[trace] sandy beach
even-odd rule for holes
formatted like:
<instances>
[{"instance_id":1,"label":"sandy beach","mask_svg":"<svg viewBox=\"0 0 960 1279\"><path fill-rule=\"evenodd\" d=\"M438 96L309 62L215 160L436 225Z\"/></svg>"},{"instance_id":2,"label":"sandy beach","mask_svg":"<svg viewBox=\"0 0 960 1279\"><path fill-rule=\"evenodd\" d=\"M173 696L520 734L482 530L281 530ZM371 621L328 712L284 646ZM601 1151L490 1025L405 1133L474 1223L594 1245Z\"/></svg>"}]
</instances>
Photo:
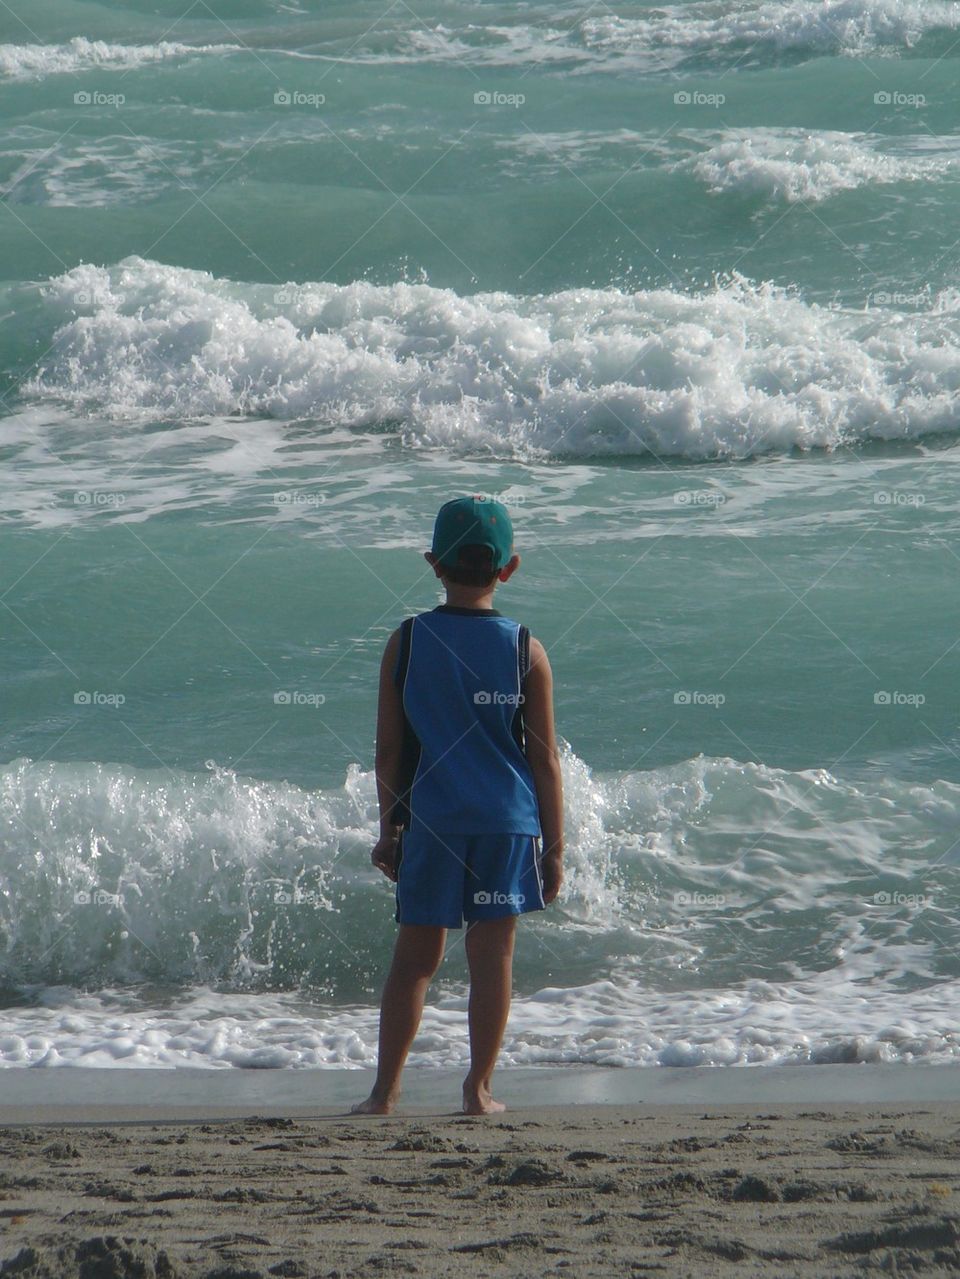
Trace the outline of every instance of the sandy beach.
<instances>
[{"instance_id":1,"label":"sandy beach","mask_svg":"<svg viewBox=\"0 0 960 1279\"><path fill-rule=\"evenodd\" d=\"M526 1106L497 1117L474 1118L423 1109L385 1118L351 1118L340 1110L307 1118L263 1115L210 1122L152 1122L147 1107L141 1122L7 1126L0 1129L0 1274L41 1279L258 1279L273 1275L332 1279L366 1274L475 1275L841 1276L872 1272L953 1276L960 1272L960 1210L956 1202L960 1163L960 1103L929 1102L916 1107L897 1105Z\"/></svg>"}]
</instances>

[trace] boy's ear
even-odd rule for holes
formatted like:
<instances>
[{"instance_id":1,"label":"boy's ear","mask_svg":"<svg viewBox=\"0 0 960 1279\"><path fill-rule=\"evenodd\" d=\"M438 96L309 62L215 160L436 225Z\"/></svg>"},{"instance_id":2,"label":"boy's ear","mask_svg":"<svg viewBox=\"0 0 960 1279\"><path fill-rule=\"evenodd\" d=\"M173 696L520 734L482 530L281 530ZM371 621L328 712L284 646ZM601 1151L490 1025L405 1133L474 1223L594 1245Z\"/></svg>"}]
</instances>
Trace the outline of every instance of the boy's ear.
<instances>
[{"instance_id":1,"label":"boy's ear","mask_svg":"<svg viewBox=\"0 0 960 1279\"><path fill-rule=\"evenodd\" d=\"M520 564L520 555L513 554L507 564L499 571L498 578L499 582L506 582L516 571Z\"/></svg>"},{"instance_id":2,"label":"boy's ear","mask_svg":"<svg viewBox=\"0 0 960 1279\"><path fill-rule=\"evenodd\" d=\"M434 570L436 578L443 579L442 566L436 556L431 552L425 552L424 557Z\"/></svg>"}]
</instances>

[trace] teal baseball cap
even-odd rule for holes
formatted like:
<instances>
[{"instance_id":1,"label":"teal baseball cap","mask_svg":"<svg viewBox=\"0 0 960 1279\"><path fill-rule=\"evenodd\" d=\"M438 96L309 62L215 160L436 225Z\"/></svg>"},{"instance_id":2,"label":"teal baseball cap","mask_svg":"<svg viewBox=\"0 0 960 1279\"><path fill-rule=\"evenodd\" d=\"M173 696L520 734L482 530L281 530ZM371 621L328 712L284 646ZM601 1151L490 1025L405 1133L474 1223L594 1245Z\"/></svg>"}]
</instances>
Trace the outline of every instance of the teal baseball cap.
<instances>
[{"instance_id":1,"label":"teal baseball cap","mask_svg":"<svg viewBox=\"0 0 960 1279\"><path fill-rule=\"evenodd\" d=\"M460 547L470 545L489 546L492 554L491 568L495 570L502 569L509 561L513 552L513 527L507 508L497 501L479 496L456 498L444 504L437 515L433 535L432 552L442 564L450 567L457 566Z\"/></svg>"}]
</instances>

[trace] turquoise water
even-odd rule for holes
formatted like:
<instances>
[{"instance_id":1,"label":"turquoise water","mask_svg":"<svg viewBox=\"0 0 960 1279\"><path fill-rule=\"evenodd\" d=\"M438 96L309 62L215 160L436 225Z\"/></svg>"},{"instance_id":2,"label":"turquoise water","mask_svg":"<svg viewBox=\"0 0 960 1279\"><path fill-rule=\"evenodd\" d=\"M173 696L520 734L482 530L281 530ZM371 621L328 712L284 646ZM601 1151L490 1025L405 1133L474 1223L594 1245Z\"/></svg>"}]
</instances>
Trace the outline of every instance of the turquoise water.
<instances>
[{"instance_id":1,"label":"turquoise water","mask_svg":"<svg viewBox=\"0 0 960 1279\"><path fill-rule=\"evenodd\" d=\"M39 3L0 15L0 263L0 503L3 717L0 744L0 983L8 1006L0 1036L4 1064L354 1066L373 1061L378 991L394 934L391 890L367 865L376 812L372 768L376 673L383 642L403 617L438 600L422 556L437 505L456 492L496 494L513 509L522 564L499 605L527 622L552 654L568 796L569 876L560 907L523 925L506 1062L630 1065L952 1059L957 1055L959 738L956 722L960 316L955 219L960 163L955 96L960 4L878 0L549 9L540 5L326 6L252 1L179 12L176 4ZM412 1059L454 1065L465 1056L463 951L454 935Z\"/></svg>"}]
</instances>

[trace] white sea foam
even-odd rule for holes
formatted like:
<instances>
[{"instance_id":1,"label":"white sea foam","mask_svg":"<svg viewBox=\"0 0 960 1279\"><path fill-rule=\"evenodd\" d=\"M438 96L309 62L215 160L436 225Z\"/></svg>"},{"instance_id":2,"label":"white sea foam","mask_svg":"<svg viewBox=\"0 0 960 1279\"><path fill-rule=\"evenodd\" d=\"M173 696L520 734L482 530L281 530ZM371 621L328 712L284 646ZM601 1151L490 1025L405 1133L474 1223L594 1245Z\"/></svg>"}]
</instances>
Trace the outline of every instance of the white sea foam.
<instances>
[{"instance_id":1,"label":"white sea foam","mask_svg":"<svg viewBox=\"0 0 960 1279\"><path fill-rule=\"evenodd\" d=\"M942 0L799 0L762 0L737 4L724 0L704 0L698 3L658 7L639 19L605 14L586 18L580 26L587 46L607 54L660 54L666 62L675 63L686 55L709 55L722 50L747 48L754 57L767 53L851 54L908 49L927 33L960 28L960 7Z\"/></svg>"},{"instance_id":2,"label":"white sea foam","mask_svg":"<svg viewBox=\"0 0 960 1279\"><path fill-rule=\"evenodd\" d=\"M676 134L665 134L661 131L646 133L622 129L520 132L497 139L495 145L501 157L502 172L525 182L534 178L583 172L586 166L613 165L620 169L629 166L668 164L676 160L678 139ZM683 154L694 147L684 146Z\"/></svg>"},{"instance_id":3,"label":"white sea foam","mask_svg":"<svg viewBox=\"0 0 960 1279\"><path fill-rule=\"evenodd\" d=\"M125 134L98 139L63 139L30 127L6 132L6 146L0 157L11 165L11 175L2 187L2 196L11 202L52 207L102 208L137 204L173 192L195 191L211 181L215 173L220 173L246 149L243 143L210 145L187 164L183 144Z\"/></svg>"},{"instance_id":4,"label":"white sea foam","mask_svg":"<svg viewBox=\"0 0 960 1279\"><path fill-rule=\"evenodd\" d=\"M458 63L480 68L531 68L568 73L672 70L684 65L736 64L750 65L783 57L796 58L838 55L896 54L908 51L926 35L960 28L960 9L945 0L752 0L697 0L693 3L650 7L639 17L626 17L607 11L582 16L574 9L561 17L555 8L543 12L542 21L452 25L450 19L395 33L386 39L379 29L370 39L359 38L341 55L344 61L387 63Z\"/></svg>"},{"instance_id":5,"label":"white sea foam","mask_svg":"<svg viewBox=\"0 0 960 1279\"><path fill-rule=\"evenodd\" d=\"M798 129L751 128L727 134L700 154L681 161L674 166L677 170L692 172L713 193L755 195L788 203L819 203L843 191L937 178L960 169L960 159L955 155L903 154L904 139L897 139L898 153L891 152L889 139L829 131L809 132Z\"/></svg>"},{"instance_id":6,"label":"white sea foam","mask_svg":"<svg viewBox=\"0 0 960 1279\"><path fill-rule=\"evenodd\" d=\"M319 284L245 285L133 257L112 268L82 265L49 282L43 290L43 320L56 344L23 392L29 397L58 400L78 412L105 413L121 420L247 414L357 428L394 424L406 444L507 457L644 454L739 458L776 449L827 447L867 439L909 439L960 427L960 297L950 289L907 311L886 304L854 310L810 304L792 292L736 276L703 291L578 289L529 298L500 292L465 296L426 285Z\"/></svg>"},{"instance_id":7,"label":"white sea foam","mask_svg":"<svg viewBox=\"0 0 960 1279\"><path fill-rule=\"evenodd\" d=\"M516 963L517 991L503 1056L505 1064L688 1065L847 1061L958 1061L956 907L944 868L954 864L960 788L942 781L923 786L887 777L860 786L822 771L794 773L728 759L698 759L646 772L597 777L568 750L563 761L569 843L567 883L557 908L524 920ZM5 940L0 970L3 987L19 989L27 1004L4 1009L0 1066L371 1066L377 1038L376 998L391 944L392 888L370 868L367 852L376 829L374 777L352 767L343 788L312 793L215 769L199 776L94 764L16 761L0 770L0 924ZM457 1066L467 1059L463 952L455 946L434 987L412 1061L435 1066ZM174 993L161 1008L147 1002L144 980Z\"/></svg>"},{"instance_id":8,"label":"white sea foam","mask_svg":"<svg viewBox=\"0 0 960 1279\"><path fill-rule=\"evenodd\" d=\"M798 984L751 981L739 988L665 994L623 977L567 988L549 987L514 999L500 1060L503 1066L595 1065L608 1067L773 1065L867 1062L886 1064L950 1064L960 1062L960 1037L952 1011L960 994L960 982L947 982L898 1000L893 991L874 997L855 983L823 975ZM145 1009L120 989L88 995L53 987L40 996L53 1006L5 1010L0 1040L0 1067L199 1068L368 1068L376 1065L378 1014L374 1007L336 1009L321 1003L305 1008L305 997L279 994L234 995L204 986L184 993L167 1009ZM429 998L409 1063L413 1067L462 1067L469 1061L465 996L454 994Z\"/></svg>"},{"instance_id":9,"label":"white sea foam","mask_svg":"<svg viewBox=\"0 0 960 1279\"><path fill-rule=\"evenodd\" d=\"M236 44L188 45L180 42L164 41L148 45L125 45L78 36L62 44L0 44L0 74L14 80L32 79L61 74L74 74L95 69L112 70L131 70L144 65L205 54L219 54L240 51L244 47Z\"/></svg>"}]
</instances>

